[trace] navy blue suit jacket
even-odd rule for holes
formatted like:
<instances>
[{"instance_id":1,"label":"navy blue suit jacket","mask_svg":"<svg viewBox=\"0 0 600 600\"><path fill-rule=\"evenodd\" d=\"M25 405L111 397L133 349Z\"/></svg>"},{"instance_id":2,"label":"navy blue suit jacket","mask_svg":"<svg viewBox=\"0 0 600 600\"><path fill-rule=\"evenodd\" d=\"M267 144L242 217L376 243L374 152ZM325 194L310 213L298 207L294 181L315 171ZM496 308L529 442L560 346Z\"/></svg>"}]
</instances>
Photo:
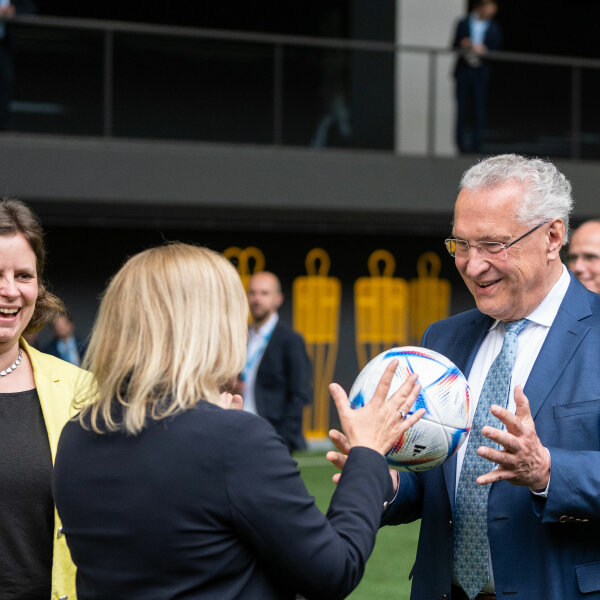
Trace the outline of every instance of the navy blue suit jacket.
<instances>
[{"instance_id":1,"label":"navy blue suit jacket","mask_svg":"<svg viewBox=\"0 0 600 600\"><path fill-rule=\"evenodd\" d=\"M257 412L271 423L282 438L290 450L304 449L306 445L302 430L302 418L304 406L310 403L310 365L302 337L287 324L279 320L273 332L262 358L257 372L254 391Z\"/></svg>"},{"instance_id":2,"label":"navy blue suit jacket","mask_svg":"<svg viewBox=\"0 0 600 600\"><path fill-rule=\"evenodd\" d=\"M571 275L571 283L526 384L524 391L529 400L538 436L551 453L551 480L547 499L535 498L526 487L518 487L506 482L492 483L488 501L488 530L497 598L551 600L600 599L600 296L588 291ZM384 524L398 524L422 518L416 562L413 569L412 600L428 600L450 596L453 561L452 525L455 493L456 461L455 456L442 466L420 474L401 474L398 497L384 516ZM493 321L475 309L433 324L424 335L423 345L446 355L468 376L476 354Z\"/></svg>"},{"instance_id":3,"label":"navy blue suit jacket","mask_svg":"<svg viewBox=\"0 0 600 600\"><path fill-rule=\"evenodd\" d=\"M297 591L308 599L343 599L358 584L375 541L384 502L393 492L386 461L380 454L365 448L352 449L326 516L321 513L306 490L295 463L280 438L264 419L242 411L225 410L201 401L196 407L164 421L153 421L137 436L115 433L98 435L74 421L66 424L59 443L54 472L54 497L72 557L77 567L77 593L79 600L176 600L295 600Z\"/></svg>"}]
</instances>

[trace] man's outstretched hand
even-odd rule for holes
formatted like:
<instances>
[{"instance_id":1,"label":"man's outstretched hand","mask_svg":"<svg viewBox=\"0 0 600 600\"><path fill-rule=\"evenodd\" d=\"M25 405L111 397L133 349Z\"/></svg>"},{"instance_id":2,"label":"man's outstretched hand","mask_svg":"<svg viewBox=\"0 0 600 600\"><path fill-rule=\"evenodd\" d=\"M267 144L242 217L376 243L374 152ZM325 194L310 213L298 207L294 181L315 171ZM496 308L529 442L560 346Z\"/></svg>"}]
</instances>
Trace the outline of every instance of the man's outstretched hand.
<instances>
[{"instance_id":1,"label":"man's outstretched hand","mask_svg":"<svg viewBox=\"0 0 600 600\"><path fill-rule=\"evenodd\" d=\"M484 436L500 445L504 449L498 450L483 446L478 449L478 454L491 462L496 463L498 467L478 478L477 483L481 485L490 484L497 481L506 480L515 485L522 486L528 486L535 491L542 491L546 489L550 478L551 461L549 452L542 444L537 435L528 400L523 391L522 386L516 386L515 391L516 415L497 405L491 406L491 411L505 426L505 431L487 425L481 430Z\"/></svg>"}]
</instances>

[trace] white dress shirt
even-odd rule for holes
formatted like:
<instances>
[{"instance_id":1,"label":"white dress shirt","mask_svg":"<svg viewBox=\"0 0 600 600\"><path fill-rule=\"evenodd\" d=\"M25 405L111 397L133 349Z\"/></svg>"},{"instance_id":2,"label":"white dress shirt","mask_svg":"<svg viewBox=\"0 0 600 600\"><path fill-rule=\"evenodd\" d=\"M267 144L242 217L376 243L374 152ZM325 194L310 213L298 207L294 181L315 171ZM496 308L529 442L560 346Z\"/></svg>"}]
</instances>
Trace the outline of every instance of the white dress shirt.
<instances>
[{"instance_id":1,"label":"white dress shirt","mask_svg":"<svg viewBox=\"0 0 600 600\"><path fill-rule=\"evenodd\" d=\"M243 409L257 415L255 396L255 385L257 372L261 361L273 331L280 317L275 313L257 330L250 326L249 333L249 338L247 348L247 362L244 371L244 378Z\"/></svg>"},{"instance_id":2,"label":"white dress shirt","mask_svg":"<svg viewBox=\"0 0 600 600\"><path fill-rule=\"evenodd\" d=\"M514 397L514 388L518 385L525 386L527 380L570 284L570 276L564 264L562 274L543 301L526 317L529 321L518 336L518 350L512 374L511 387L507 409L513 413L517 412ZM478 351L474 360L468 379L473 407L472 420L486 376L495 358L499 354L503 344L505 329L504 324L497 319L490 329ZM466 451L467 443L463 443L457 454L456 491ZM485 592L494 592L491 559L490 555L489 566L490 580L483 590ZM547 496L549 484L546 490L538 495ZM490 462L490 471L493 466Z\"/></svg>"},{"instance_id":3,"label":"white dress shirt","mask_svg":"<svg viewBox=\"0 0 600 600\"><path fill-rule=\"evenodd\" d=\"M483 44L484 42L486 33L489 28L490 24L490 19L479 19L476 13L471 13L469 21L470 25L471 41L472 45Z\"/></svg>"}]
</instances>

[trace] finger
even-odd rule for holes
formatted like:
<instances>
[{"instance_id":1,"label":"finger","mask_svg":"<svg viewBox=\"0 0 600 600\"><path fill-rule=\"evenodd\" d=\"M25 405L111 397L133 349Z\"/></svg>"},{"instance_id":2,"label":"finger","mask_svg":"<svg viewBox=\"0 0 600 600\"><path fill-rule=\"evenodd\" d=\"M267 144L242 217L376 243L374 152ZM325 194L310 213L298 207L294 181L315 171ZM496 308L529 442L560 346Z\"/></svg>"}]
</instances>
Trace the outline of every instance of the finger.
<instances>
[{"instance_id":1,"label":"finger","mask_svg":"<svg viewBox=\"0 0 600 600\"><path fill-rule=\"evenodd\" d=\"M504 408L497 405L492 405L490 410L492 414L498 418L505 426L508 431L518 434L522 432L522 424L521 419L514 414L510 412Z\"/></svg>"},{"instance_id":2,"label":"finger","mask_svg":"<svg viewBox=\"0 0 600 600\"><path fill-rule=\"evenodd\" d=\"M236 410L242 410L243 408L243 400L242 396L238 394L234 394L231 399L230 408Z\"/></svg>"},{"instance_id":3,"label":"finger","mask_svg":"<svg viewBox=\"0 0 600 600\"><path fill-rule=\"evenodd\" d=\"M341 473L337 473L332 476L332 481L336 484L338 484L341 477Z\"/></svg>"},{"instance_id":4,"label":"finger","mask_svg":"<svg viewBox=\"0 0 600 600\"><path fill-rule=\"evenodd\" d=\"M384 403L387 397L394 375L399 363L398 359L393 359L387 366L378 384L374 395L370 402L375 405L379 405Z\"/></svg>"},{"instance_id":5,"label":"finger","mask_svg":"<svg viewBox=\"0 0 600 600\"><path fill-rule=\"evenodd\" d=\"M351 448L348 438L341 432L337 430L333 429L329 431L329 436L335 447L343 454L348 454Z\"/></svg>"},{"instance_id":6,"label":"finger","mask_svg":"<svg viewBox=\"0 0 600 600\"><path fill-rule=\"evenodd\" d=\"M482 430L482 434L489 439L497 443L504 448L505 451L513 453L517 452L521 448L517 438L511 433L489 426L485 426Z\"/></svg>"},{"instance_id":7,"label":"finger","mask_svg":"<svg viewBox=\"0 0 600 600\"><path fill-rule=\"evenodd\" d=\"M338 469L342 470L347 460L347 456L341 453L333 451L329 451L326 455L327 460Z\"/></svg>"},{"instance_id":8,"label":"finger","mask_svg":"<svg viewBox=\"0 0 600 600\"><path fill-rule=\"evenodd\" d=\"M515 480L515 473L509 469L499 468L491 471L477 478L476 482L480 485L485 485L493 483L498 481L502 481L506 480L508 481Z\"/></svg>"},{"instance_id":9,"label":"finger","mask_svg":"<svg viewBox=\"0 0 600 600\"><path fill-rule=\"evenodd\" d=\"M410 412L414 404L418 398L423 387L418 383L416 383L410 391L408 395L400 404L398 409L406 413Z\"/></svg>"},{"instance_id":10,"label":"finger","mask_svg":"<svg viewBox=\"0 0 600 600\"><path fill-rule=\"evenodd\" d=\"M528 417L531 417L531 414L529 402L523 391L523 387L519 385L515 387L514 396L516 407L516 416L522 420Z\"/></svg>"},{"instance_id":11,"label":"finger","mask_svg":"<svg viewBox=\"0 0 600 600\"><path fill-rule=\"evenodd\" d=\"M409 408L417 397L421 387L417 382L418 380L418 374L412 373L402 384L396 392L389 398L388 402L392 403L397 410L402 409L404 404L406 404L409 398L414 398L406 408Z\"/></svg>"},{"instance_id":12,"label":"finger","mask_svg":"<svg viewBox=\"0 0 600 600\"><path fill-rule=\"evenodd\" d=\"M335 383L329 384L329 390L332 397L334 401L335 406L341 421L343 422L346 414L351 410L349 401L346 393L342 387Z\"/></svg>"},{"instance_id":13,"label":"finger","mask_svg":"<svg viewBox=\"0 0 600 600\"><path fill-rule=\"evenodd\" d=\"M478 448L477 452L479 456L489 461L505 467L512 467L515 465L516 459L514 455L500 450L491 448L486 446L483 446Z\"/></svg>"},{"instance_id":14,"label":"finger","mask_svg":"<svg viewBox=\"0 0 600 600\"><path fill-rule=\"evenodd\" d=\"M405 432L424 416L426 414L426 410L423 408L417 411L411 415L407 416L407 418L401 421L400 430L401 434Z\"/></svg>"},{"instance_id":15,"label":"finger","mask_svg":"<svg viewBox=\"0 0 600 600\"><path fill-rule=\"evenodd\" d=\"M408 396L414 387L416 382L418 381L418 374L412 372L402 384L392 397L400 396L404 397Z\"/></svg>"}]
</instances>

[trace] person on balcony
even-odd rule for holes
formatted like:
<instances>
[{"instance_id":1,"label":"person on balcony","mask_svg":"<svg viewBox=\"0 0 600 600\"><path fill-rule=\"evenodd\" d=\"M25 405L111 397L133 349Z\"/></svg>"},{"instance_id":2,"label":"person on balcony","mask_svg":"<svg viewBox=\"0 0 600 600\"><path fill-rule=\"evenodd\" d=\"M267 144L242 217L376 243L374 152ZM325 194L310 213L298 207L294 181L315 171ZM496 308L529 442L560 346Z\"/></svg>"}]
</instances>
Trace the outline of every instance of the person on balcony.
<instances>
[{"instance_id":1,"label":"person on balcony","mask_svg":"<svg viewBox=\"0 0 600 600\"><path fill-rule=\"evenodd\" d=\"M500 26L494 19L498 8L496 0L476 0L472 12L458 22L453 43L453 49L461 50L455 69L457 107L456 142L460 153L481 153L484 128L485 129L487 92L489 77L489 65L482 58L489 51L498 51L502 44L502 34Z\"/></svg>"}]
</instances>

